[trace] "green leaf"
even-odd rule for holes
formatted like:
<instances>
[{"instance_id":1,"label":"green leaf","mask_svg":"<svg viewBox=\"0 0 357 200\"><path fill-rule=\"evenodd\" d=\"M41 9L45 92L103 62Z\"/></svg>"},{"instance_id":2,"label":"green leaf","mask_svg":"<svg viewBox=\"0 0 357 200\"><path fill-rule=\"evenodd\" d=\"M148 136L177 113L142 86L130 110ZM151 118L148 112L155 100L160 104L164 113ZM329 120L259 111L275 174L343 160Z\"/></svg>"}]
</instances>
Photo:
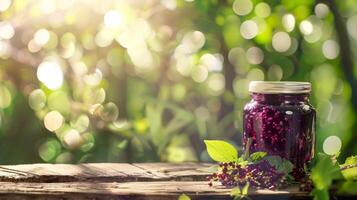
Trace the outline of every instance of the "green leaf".
<instances>
[{"instance_id":1,"label":"green leaf","mask_svg":"<svg viewBox=\"0 0 357 200\"><path fill-rule=\"evenodd\" d=\"M204 140L207 150L208 153L212 159L218 162L232 162L236 161L238 157L238 153L234 146L224 141L216 140Z\"/></svg>"},{"instance_id":2,"label":"green leaf","mask_svg":"<svg viewBox=\"0 0 357 200\"><path fill-rule=\"evenodd\" d=\"M242 195L244 195L244 196L248 195L249 186L250 186L249 182L247 182L243 188L242 191Z\"/></svg>"},{"instance_id":3,"label":"green leaf","mask_svg":"<svg viewBox=\"0 0 357 200\"><path fill-rule=\"evenodd\" d=\"M245 151L242 157L243 157L244 161L245 160L249 159L250 151L250 147L252 143L252 138L248 138L245 148Z\"/></svg>"},{"instance_id":4,"label":"green leaf","mask_svg":"<svg viewBox=\"0 0 357 200\"><path fill-rule=\"evenodd\" d=\"M357 165L357 156L351 156L346 159L344 164L340 165L341 168L350 166L351 165Z\"/></svg>"},{"instance_id":5,"label":"green leaf","mask_svg":"<svg viewBox=\"0 0 357 200\"><path fill-rule=\"evenodd\" d=\"M117 144L117 148L121 149L122 150L126 148L128 144L128 140L125 140L121 141L121 142Z\"/></svg>"},{"instance_id":6,"label":"green leaf","mask_svg":"<svg viewBox=\"0 0 357 200\"><path fill-rule=\"evenodd\" d=\"M357 166L355 167L353 167L341 170L342 174L343 175L345 179L350 180L352 180L357 179Z\"/></svg>"},{"instance_id":7,"label":"green leaf","mask_svg":"<svg viewBox=\"0 0 357 200\"><path fill-rule=\"evenodd\" d=\"M242 192L239 186L237 187L232 188L230 195L234 197L236 196L240 196L242 193Z\"/></svg>"},{"instance_id":8,"label":"green leaf","mask_svg":"<svg viewBox=\"0 0 357 200\"><path fill-rule=\"evenodd\" d=\"M254 162L258 161L265 157L267 154L266 152L256 152L250 155L250 159Z\"/></svg>"},{"instance_id":9,"label":"green leaf","mask_svg":"<svg viewBox=\"0 0 357 200\"><path fill-rule=\"evenodd\" d=\"M244 156L240 157L239 157L236 162L237 162L237 164L241 165L243 167L247 165L248 163L249 165L249 161L246 160L242 157Z\"/></svg>"},{"instance_id":10,"label":"green leaf","mask_svg":"<svg viewBox=\"0 0 357 200\"><path fill-rule=\"evenodd\" d=\"M313 200L329 200L329 196L328 189L321 189L323 190L314 189L312 192L312 193L314 196Z\"/></svg>"},{"instance_id":11,"label":"green leaf","mask_svg":"<svg viewBox=\"0 0 357 200\"><path fill-rule=\"evenodd\" d=\"M287 176L291 171L292 173L293 165L289 160L283 159L279 156L268 156L264 158L272 165L275 166L276 169L280 172L282 172L286 174Z\"/></svg>"},{"instance_id":12,"label":"green leaf","mask_svg":"<svg viewBox=\"0 0 357 200\"><path fill-rule=\"evenodd\" d=\"M181 194L178 198L178 200L191 200L191 198L185 194Z\"/></svg>"},{"instance_id":13,"label":"green leaf","mask_svg":"<svg viewBox=\"0 0 357 200\"><path fill-rule=\"evenodd\" d=\"M159 146L162 142L164 138L162 132L163 129L162 124L162 120L163 106L159 104L157 105L153 103L147 103L146 108L146 116L148 121L150 125L150 133L153 143L157 146Z\"/></svg>"},{"instance_id":14,"label":"green leaf","mask_svg":"<svg viewBox=\"0 0 357 200\"><path fill-rule=\"evenodd\" d=\"M357 195L357 189L356 191L357 186L357 182L353 181L347 181L343 183L340 187L338 191L338 193L340 193L344 195Z\"/></svg>"},{"instance_id":15,"label":"green leaf","mask_svg":"<svg viewBox=\"0 0 357 200\"><path fill-rule=\"evenodd\" d=\"M280 156L268 156L265 158L269 163L277 168L282 162L282 160Z\"/></svg>"},{"instance_id":16,"label":"green leaf","mask_svg":"<svg viewBox=\"0 0 357 200\"><path fill-rule=\"evenodd\" d=\"M317 158L317 161L314 167L312 168L311 173L311 178L313 182L315 187L318 190L322 190L327 189L331 186L332 181L343 177L341 173L340 168L337 164L332 162L331 157L325 154L319 154Z\"/></svg>"},{"instance_id":17,"label":"green leaf","mask_svg":"<svg viewBox=\"0 0 357 200\"><path fill-rule=\"evenodd\" d=\"M284 159L283 160L280 166L277 170L285 173L286 174L290 174L288 173L292 172L293 168L293 164L288 160Z\"/></svg>"},{"instance_id":18,"label":"green leaf","mask_svg":"<svg viewBox=\"0 0 357 200\"><path fill-rule=\"evenodd\" d=\"M346 159L344 164L340 165L341 169L342 168L341 172L345 179L349 180L353 180L357 179L357 156L351 156Z\"/></svg>"}]
</instances>

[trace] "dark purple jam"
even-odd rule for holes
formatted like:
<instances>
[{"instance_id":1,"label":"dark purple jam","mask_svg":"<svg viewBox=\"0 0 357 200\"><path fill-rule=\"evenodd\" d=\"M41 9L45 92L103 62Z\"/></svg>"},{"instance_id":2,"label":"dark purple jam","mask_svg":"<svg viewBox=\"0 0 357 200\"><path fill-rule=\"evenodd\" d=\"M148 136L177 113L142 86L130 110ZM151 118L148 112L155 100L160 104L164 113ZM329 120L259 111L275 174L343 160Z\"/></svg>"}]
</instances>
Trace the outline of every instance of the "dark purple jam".
<instances>
[{"instance_id":1,"label":"dark purple jam","mask_svg":"<svg viewBox=\"0 0 357 200\"><path fill-rule=\"evenodd\" d=\"M245 147L249 137L252 141L250 148L250 152L264 151L271 155L278 155L289 160L293 163L294 167L292 174L296 180L301 180L305 175L304 167L312 158L314 153L315 135L315 122L316 114L315 110L309 103L309 93L299 94L271 94L251 93L252 101L246 105L244 109L243 138L243 147Z\"/></svg>"}]
</instances>

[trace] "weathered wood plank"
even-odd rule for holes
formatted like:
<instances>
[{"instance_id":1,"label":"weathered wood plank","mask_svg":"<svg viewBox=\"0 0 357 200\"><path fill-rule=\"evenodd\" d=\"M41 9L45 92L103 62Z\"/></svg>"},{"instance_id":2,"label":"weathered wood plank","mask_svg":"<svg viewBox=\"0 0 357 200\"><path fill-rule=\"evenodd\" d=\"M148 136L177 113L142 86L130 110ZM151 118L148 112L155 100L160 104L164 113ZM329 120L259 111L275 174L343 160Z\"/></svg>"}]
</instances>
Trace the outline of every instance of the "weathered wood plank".
<instances>
[{"instance_id":1,"label":"weathered wood plank","mask_svg":"<svg viewBox=\"0 0 357 200\"><path fill-rule=\"evenodd\" d=\"M203 181L206 176L210 174L207 170L213 164L197 163L184 163L180 164L164 163L137 163L133 164L119 163L89 163L87 164L74 165L64 164L37 164L0 166L0 199L54 199L58 198L71 199L124 199L145 200L149 199L162 200L176 200L179 195L184 193L190 196L192 200L214 199L219 200L232 199L229 194L230 190L218 185L209 188L207 181ZM251 190L249 196L253 199L312 199L307 192L301 192L297 186L277 191L261 190ZM335 199L354 199L354 197L343 196Z\"/></svg>"},{"instance_id":2,"label":"weathered wood plank","mask_svg":"<svg viewBox=\"0 0 357 200\"><path fill-rule=\"evenodd\" d=\"M205 179L210 173L207 172L207 169L213 166L212 164L204 163L186 163L182 164L172 163L165 163L164 165L161 163L134 163L133 165L149 173L154 175L156 177L161 177L157 179L181 180L191 181L196 180L205 180Z\"/></svg>"},{"instance_id":3,"label":"weathered wood plank","mask_svg":"<svg viewBox=\"0 0 357 200\"><path fill-rule=\"evenodd\" d=\"M38 197L55 198L60 196L74 198L78 199L93 198L120 199L131 199L135 200L144 199L155 199L176 200L179 195L183 193L187 194L193 199L201 200L202 199L231 199L229 194L230 190L219 186L209 187L206 181L157 181L155 182L125 182L121 183L117 182L108 183L78 182L48 183L37 183L21 182L17 183L9 182L0 182L0 197L21 197L25 198ZM271 198L278 199L283 197L286 199L290 198L299 199L309 199L308 193L299 191L297 187L292 187L284 190L277 191L263 190L251 190L249 195L255 199L264 198Z\"/></svg>"},{"instance_id":4,"label":"weathered wood plank","mask_svg":"<svg viewBox=\"0 0 357 200\"><path fill-rule=\"evenodd\" d=\"M68 164L36 164L14 165L7 165L0 166L0 181L35 182L58 182L81 181L99 181L103 182L118 181L124 182L125 181L146 181L150 180L154 181L167 180L203 180L209 173L202 170L212 165L210 164L188 163L177 164L163 163L131 164L120 163L91 163L87 164L72 165Z\"/></svg>"}]
</instances>

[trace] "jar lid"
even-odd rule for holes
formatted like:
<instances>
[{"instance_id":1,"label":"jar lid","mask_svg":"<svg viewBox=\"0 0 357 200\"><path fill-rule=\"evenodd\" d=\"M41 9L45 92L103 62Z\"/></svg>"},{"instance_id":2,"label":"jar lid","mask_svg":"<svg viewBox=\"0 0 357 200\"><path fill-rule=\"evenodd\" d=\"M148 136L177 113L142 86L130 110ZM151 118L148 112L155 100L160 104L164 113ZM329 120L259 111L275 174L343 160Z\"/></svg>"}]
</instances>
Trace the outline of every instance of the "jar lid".
<instances>
[{"instance_id":1,"label":"jar lid","mask_svg":"<svg viewBox=\"0 0 357 200\"><path fill-rule=\"evenodd\" d=\"M311 83L307 82L302 82L282 81L251 81L249 85L249 92L267 94L277 94L281 93L286 94L297 94L310 93L311 91Z\"/></svg>"}]
</instances>

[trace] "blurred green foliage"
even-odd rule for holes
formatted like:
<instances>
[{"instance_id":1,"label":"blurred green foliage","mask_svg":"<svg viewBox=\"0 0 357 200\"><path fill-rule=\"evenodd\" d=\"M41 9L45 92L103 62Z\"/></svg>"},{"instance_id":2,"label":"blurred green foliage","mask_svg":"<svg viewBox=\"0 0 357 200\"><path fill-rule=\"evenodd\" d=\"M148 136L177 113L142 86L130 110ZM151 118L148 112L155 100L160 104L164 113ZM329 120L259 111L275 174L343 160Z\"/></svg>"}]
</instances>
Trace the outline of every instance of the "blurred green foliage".
<instances>
[{"instance_id":1,"label":"blurred green foliage","mask_svg":"<svg viewBox=\"0 0 357 200\"><path fill-rule=\"evenodd\" d=\"M317 151L328 150L332 144L338 152L342 143L342 152L356 153L357 149L355 145L357 103L355 98L357 83L356 59L357 45L357 1L323 1L301 0L266 1L256 0L204 0L90 1L86 0L74 1L43 0L37 1L13 0L0 0L0 164L41 162L64 163L97 162L208 161L209 157L204 147L203 139L217 139L228 140L239 148L241 143L243 105L249 101L248 85L251 80L282 80L311 81L313 86L311 100L318 112L317 131ZM327 144L323 144L329 136L335 136Z\"/></svg>"}]
</instances>

